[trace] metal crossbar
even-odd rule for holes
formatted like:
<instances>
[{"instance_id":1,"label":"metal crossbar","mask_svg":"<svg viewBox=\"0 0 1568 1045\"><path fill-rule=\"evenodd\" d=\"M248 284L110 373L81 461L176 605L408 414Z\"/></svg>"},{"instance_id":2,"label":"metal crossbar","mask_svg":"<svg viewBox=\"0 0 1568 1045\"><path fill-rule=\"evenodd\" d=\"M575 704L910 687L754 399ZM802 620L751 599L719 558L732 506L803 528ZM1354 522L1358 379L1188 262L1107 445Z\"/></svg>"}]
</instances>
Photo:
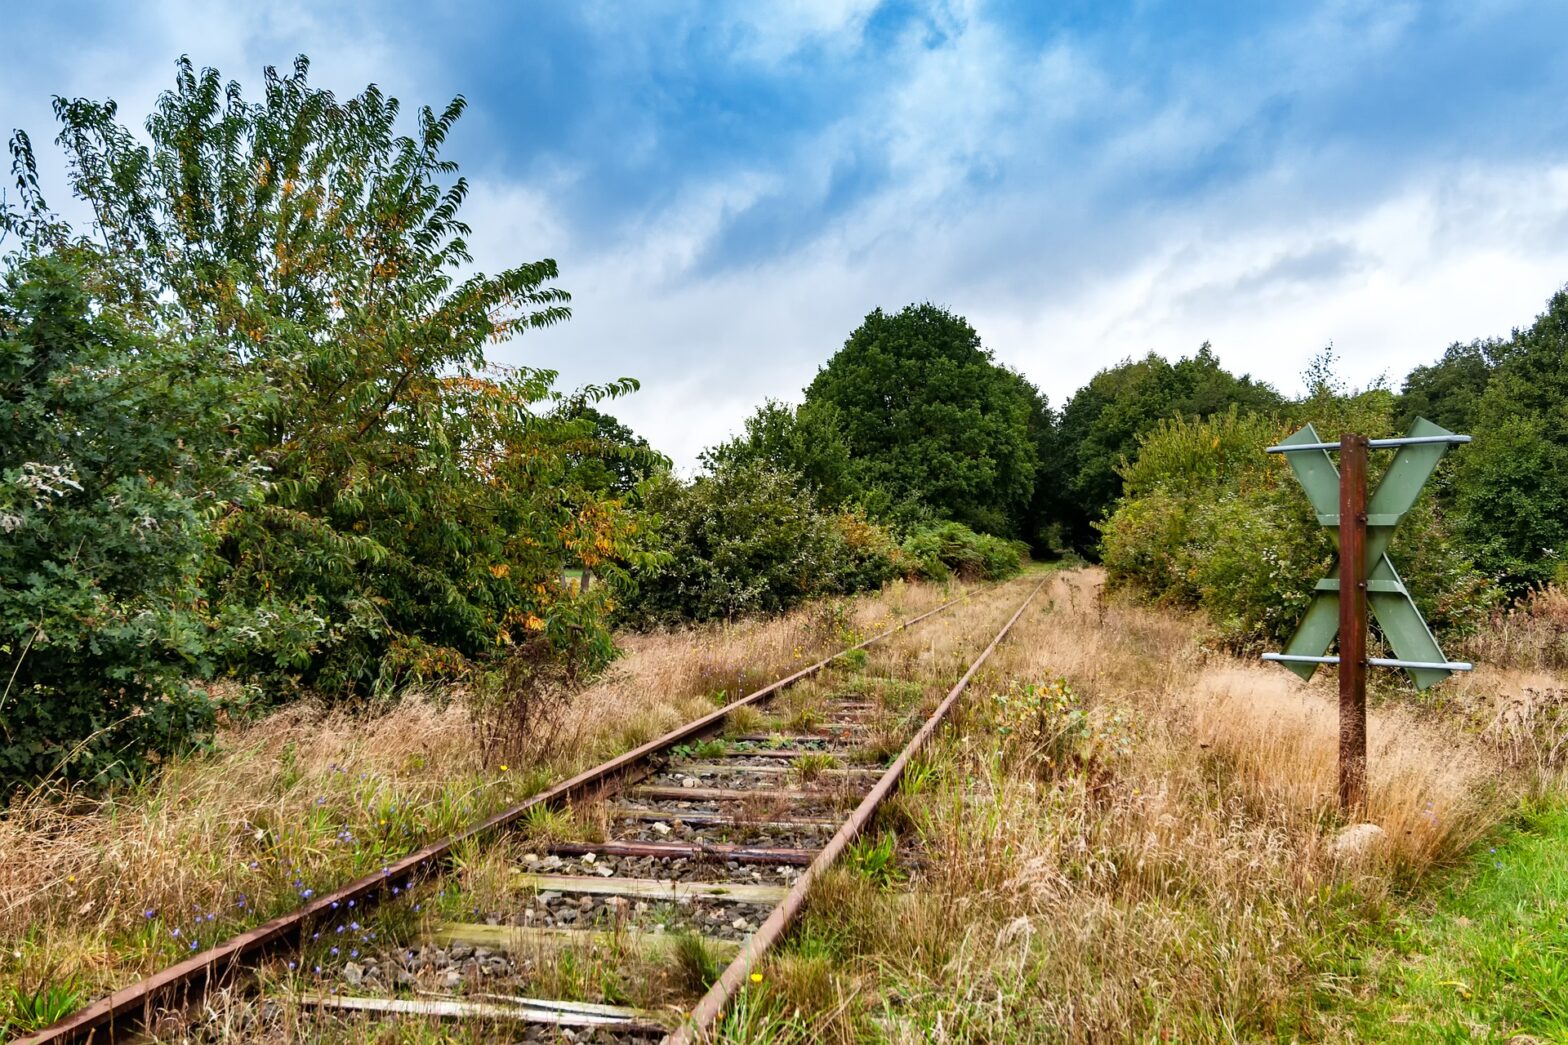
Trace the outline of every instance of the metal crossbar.
<instances>
[{"instance_id":1,"label":"metal crossbar","mask_svg":"<svg viewBox=\"0 0 1568 1045\"><path fill-rule=\"evenodd\" d=\"M1374 666L1414 669L1428 669L1452 671L1473 671L1473 664L1469 662L1445 661L1438 662L1418 661L1393 658L1381 658L1367 657L1365 663ZM1285 663L1302 663L1336 665L1340 663L1340 657L1336 655L1318 656L1297 655L1277 653L1264 653L1261 658L1266 661Z\"/></svg>"},{"instance_id":2,"label":"metal crossbar","mask_svg":"<svg viewBox=\"0 0 1568 1045\"><path fill-rule=\"evenodd\" d=\"M1367 440L1367 446L1373 449L1425 444L1465 444L1471 442L1471 435L1450 435L1416 436ZM1282 444L1266 447L1265 453L1286 453L1319 450L1339 450L1342 444L1338 441L1297 444Z\"/></svg>"}]
</instances>

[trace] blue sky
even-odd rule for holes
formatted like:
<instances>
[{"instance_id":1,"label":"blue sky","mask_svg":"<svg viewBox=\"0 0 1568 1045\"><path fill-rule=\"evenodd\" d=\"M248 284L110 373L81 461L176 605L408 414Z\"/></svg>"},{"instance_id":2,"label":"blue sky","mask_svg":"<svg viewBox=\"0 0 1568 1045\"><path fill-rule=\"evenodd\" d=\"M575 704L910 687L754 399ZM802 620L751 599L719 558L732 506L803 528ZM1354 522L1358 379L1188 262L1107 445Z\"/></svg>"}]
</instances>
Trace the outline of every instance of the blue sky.
<instances>
[{"instance_id":1,"label":"blue sky","mask_svg":"<svg viewBox=\"0 0 1568 1045\"><path fill-rule=\"evenodd\" d=\"M1097 369L1150 350L1180 356L1209 339L1225 363L1293 391L1308 357L1332 340L1353 383L1401 376L1446 346L1529 322L1568 273L1568 4L1471 1L1461 3L945 2L655 3L548 2L343 5L282 2L260 5L43 3L7 16L16 46L0 70L0 125L27 127L40 146L50 138L50 95L112 97L138 122L183 53L253 86L262 67L310 54L314 81L347 95L373 81L411 106L466 95L471 107L449 144L475 189L467 214L481 267L554 256L575 299L573 321L500 348L503 360L556 368L573 384L630 374L645 388L615 411L685 465L769 395L792 399L868 310L929 299L968 316L997 357L1032 378L1058 405Z\"/></svg>"}]
</instances>

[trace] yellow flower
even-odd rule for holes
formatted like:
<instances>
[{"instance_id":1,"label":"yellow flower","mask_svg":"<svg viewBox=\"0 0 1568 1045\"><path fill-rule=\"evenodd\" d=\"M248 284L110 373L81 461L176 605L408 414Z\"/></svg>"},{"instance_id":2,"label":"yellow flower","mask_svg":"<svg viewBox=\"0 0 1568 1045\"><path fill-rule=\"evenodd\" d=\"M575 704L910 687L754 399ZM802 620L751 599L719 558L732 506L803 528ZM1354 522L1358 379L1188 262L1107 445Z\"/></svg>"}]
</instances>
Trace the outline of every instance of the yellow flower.
<instances>
[{"instance_id":1,"label":"yellow flower","mask_svg":"<svg viewBox=\"0 0 1568 1045\"><path fill-rule=\"evenodd\" d=\"M755 984L760 984L763 980L763 975L759 972L754 972L750 974L750 981Z\"/></svg>"},{"instance_id":2,"label":"yellow flower","mask_svg":"<svg viewBox=\"0 0 1568 1045\"><path fill-rule=\"evenodd\" d=\"M501 772L507 772L510 766L503 764L499 767Z\"/></svg>"},{"instance_id":3,"label":"yellow flower","mask_svg":"<svg viewBox=\"0 0 1568 1045\"><path fill-rule=\"evenodd\" d=\"M76 876L72 875L67 878L68 884L73 884L77 881Z\"/></svg>"}]
</instances>

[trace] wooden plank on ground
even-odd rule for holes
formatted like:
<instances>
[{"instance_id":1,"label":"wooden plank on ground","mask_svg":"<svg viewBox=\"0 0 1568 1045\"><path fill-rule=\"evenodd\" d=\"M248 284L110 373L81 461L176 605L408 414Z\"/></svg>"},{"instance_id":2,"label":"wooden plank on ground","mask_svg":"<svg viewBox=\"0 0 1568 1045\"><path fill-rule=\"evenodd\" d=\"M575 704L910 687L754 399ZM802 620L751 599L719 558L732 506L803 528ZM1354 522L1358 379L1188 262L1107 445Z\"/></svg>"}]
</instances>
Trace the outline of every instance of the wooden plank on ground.
<instances>
[{"instance_id":1,"label":"wooden plank on ground","mask_svg":"<svg viewBox=\"0 0 1568 1045\"><path fill-rule=\"evenodd\" d=\"M750 773L760 775L780 775L797 773L796 767L773 765L743 766L712 762L696 762L692 763L673 763L663 771L691 775L704 775ZM827 767L813 771L818 775L839 777L880 776L883 770L865 767Z\"/></svg>"},{"instance_id":2,"label":"wooden plank on ground","mask_svg":"<svg viewBox=\"0 0 1568 1045\"><path fill-rule=\"evenodd\" d=\"M641 1010L625 1009L619 1014L563 1009L558 1003L547 1005L531 1004L529 999L501 1001L478 1001L463 999L360 997L306 992L294 996L298 1003L311 1007L344 1011L420 1016L448 1019L481 1019L569 1027L599 1028L649 1033L657 1033L666 1029ZM614 1007L595 1007L609 1010Z\"/></svg>"},{"instance_id":3,"label":"wooden plank on ground","mask_svg":"<svg viewBox=\"0 0 1568 1045\"><path fill-rule=\"evenodd\" d=\"M650 1010L602 1004L527 997L496 993L485 993L481 992L470 996L477 999L487 999L549 1011L607 1016L621 1018L640 1018L654 1020L657 1014Z\"/></svg>"},{"instance_id":4,"label":"wooden plank on ground","mask_svg":"<svg viewBox=\"0 0 1568 1045\"><path fill-rule=\"evenodd\" d=\"M507 951L542 950L570 946L626 947L647 955L661 957L672 954L683 934L627 931L619 932L547 927L531 927L448 922L439 924L425 936L430 942L443 945L459 943ZM701 938L715 956L727 961L740 949L737 941L705 936Z\"/></svg>"},{"instance_id":5,"label":"wooden plank on ground","mask_svg":"<svg viewBox=\"0 0 1568 1045\"><path fill-rule=\"evenodd\" d=\"M824 754L839 754L836 752L820 748L782 747L760 747L745 749L739 748L728 750L716 756L722 758L748 758L793 759L808 755L817 756ZM806 739L827 740L827 738L804 738Z\"/></svg>"},{"instance_id":6,"label":"wooden plank on ground","mask_svg":"<svg viewBox=\"0 0 1568 1045\"><path fill-rule=\"evenodd\" d=\"M723 739L734 742L773 745L780 747L790 744L809 743L826 743L834 739L818 733L792 732L779 731L771 733L749 733L723 736Z\"/></svg>"},{"instance_id":7,"label":"wooden plank on ground","mask_svg":"<svg viewBox=\"0 0 1568 1045\"><path fill-rule=\"evenodd\" d=\"M608 815L614 819L662 822L678 822L695 827L718 826L738 826L786 829L797 828L838 827L843 819L804 816L785 819L754 819L723 814L696 812L690 810L627 806L606 806Z\"/></svg>"},{"instance_id":8,"label":"wooden plank on ground","mask_svg":"<svg viewBox=\"0 0 1568 1045\"><path fill-rule=\"evenodd\" d=\"M638 785L629 789L627 793L637 797L668 800L709 801L745 801L749 800L805 802L831 800L838 796L838 791L822 791L767 789L737 789L669 786L665 785Z\"/></svg>"},{"instance_id":9,"label":"wooden plank on ground","mask_svg":"<svg viewBox=\"0 0 1568 1045\"><path fill-rule=\"evenodd\" d=\"M565 893L593 895L616 895L658 899L676 899L682 897L701 897L762 904L778 904L788 892L788 887L750 883L692 882L667 879L607 878L587 875L554 875L522 873L514 880L539 892L551 891Z\"/></svg>"},{"instance_id":10,"label":"wooden plank on ground","mask_svg":"<svg viewBox=\"0 0 1568 1045\"><path fill-rule=\"evenodd\" d=\"M559 842L548 845L548 851L561 855L587 855L662 859L710 857L741 862L807 866L814 858L818 850L786 847L756 846L721 843L654 842L632 841L607 841L596 843Z\"/></svg>"}]
</instances>

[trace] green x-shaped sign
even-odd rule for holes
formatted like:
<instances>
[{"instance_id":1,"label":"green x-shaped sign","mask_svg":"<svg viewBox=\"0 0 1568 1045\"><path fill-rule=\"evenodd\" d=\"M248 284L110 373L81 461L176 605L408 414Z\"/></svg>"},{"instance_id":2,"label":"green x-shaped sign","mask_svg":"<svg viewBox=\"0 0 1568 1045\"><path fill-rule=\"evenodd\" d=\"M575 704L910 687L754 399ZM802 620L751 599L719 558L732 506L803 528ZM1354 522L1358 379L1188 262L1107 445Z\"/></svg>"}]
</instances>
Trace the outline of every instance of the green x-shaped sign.
<instances>
[{"instance_id":1,"label":"green x-shaped sign","mask_svg":"<svg viewBox=\"0 0 1568 1045\"><path fill-rule=\"evenodd\" d=\"M1396 525L1416 501L1424 484L1451 446L1446 441L1399 446L1390 467L1367 502L1366 562L1362 572L1367 581L1369 607L1399 660L1424 663L1446 663L1441 650L1386 553ZM1324 656L1339 630L1339 585L1337 564L1328 577L1318 581L1312 602L1285 649L1287 655ZM1338 472L1326 449L1285 453L1322 526L1329 527L1337 548L1339 541ZM1445 668L1408 668L1417 688L1423 690L1452 674ZM1451 432L1425 419L1417 419L1408 433L1413 437L1453 436ZM1310 424L1280 443L1284 446L1322 442ZM1314 663L1287 663L1283 665L1307 680L1318 667Z\"/></svg>"}]
</instances>

